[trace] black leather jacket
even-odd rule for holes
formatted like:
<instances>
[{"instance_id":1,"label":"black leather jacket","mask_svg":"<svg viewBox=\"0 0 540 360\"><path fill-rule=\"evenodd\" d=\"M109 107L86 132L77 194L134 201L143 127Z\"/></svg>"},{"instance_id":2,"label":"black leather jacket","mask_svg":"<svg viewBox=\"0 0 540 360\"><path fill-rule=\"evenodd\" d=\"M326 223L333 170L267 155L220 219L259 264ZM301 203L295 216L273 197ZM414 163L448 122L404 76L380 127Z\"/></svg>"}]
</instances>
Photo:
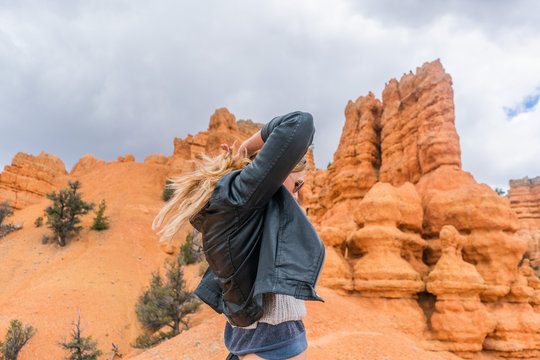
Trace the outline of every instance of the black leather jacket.
<instances>
[{"instance_id":1,"label":"black leather jacket","mask_svg":"<svg viewBox=\"0 0 540 360\"><path fill-rule=\"evenodd\" d=\"M200 298L218 312L226 315L230 323L237 326L249 326L263 315L262 294L269 292L290 295L300 299L322 301L314 289L324 261L325 248L316 231L301 208L290 193L282 184L297 163L305 154L313 139L314 129L312 115L302 112L294 112L273 119L262 128L261 135L265 143L253 163L241 170L234 171L222 177L217 183L209 201L191 220L192 225L202 233L203 247L209 268L195 291Z\"/></svg>"}]
</instances>

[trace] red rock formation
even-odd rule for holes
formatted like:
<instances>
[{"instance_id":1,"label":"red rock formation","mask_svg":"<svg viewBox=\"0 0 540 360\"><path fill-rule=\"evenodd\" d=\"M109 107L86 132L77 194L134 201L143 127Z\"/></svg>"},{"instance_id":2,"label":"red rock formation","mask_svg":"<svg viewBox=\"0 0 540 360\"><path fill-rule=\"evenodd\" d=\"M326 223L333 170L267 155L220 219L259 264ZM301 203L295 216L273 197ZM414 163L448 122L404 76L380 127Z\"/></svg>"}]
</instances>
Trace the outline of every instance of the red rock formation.
<instances>
[{"instance_id":1,"label":"red rock formation","mask_svg":"<svg viewBox=\"0 0 540 360\"><path fill-rule=\"evenodd\" d=\"M248 138L263 127L263 124L254 122L251 120L237 120L237 122L238 130L242 138Z\"/></svg>"},{"instance_id":2,"label":"red rock formation","mask_svg":"<svg viewBox=\"0 0 540 360\"><path fill-rule=\"evenodd\" d=\"M333 163L328 170L312 171L307 177L313 194L305 196L310 210L309 215L328 248L328 256L321 282L327 286L360 293L365 296L394 297L411 297L422 291L428 269L436 272L427 280L432 292L438 296L432 321L435 348L461 352L481 350L483 337L487 339L482 347L510 356L531 356L540 320L531 314L538 302L537 293L528 289L526 283L536 283L531 276L525 281L518 271L518 265L526 248L526 243L514 234L519 228L517 218L508 201L483 184L478 184L471 175L461 169L459 139L455 127L452 82L438 61L422 65L416 73L404 75L400 81L391 80L384 90L382 104L371 95L347 104L345 127ZM459 251L448 244L444 245L446 257L441 259L441 243L451 241L444 230L447 225L462 247ZM408 182L414 184L416 191L406 190L407 196L398 196L399 191L385 182L399 187ZM527 320L515 320L511 325L505 320L511 311L526 314ZM405 212L411 216L403 218L403 209L419 208L421 212ZM463 289L457 291L450 280L453 276ZM521 202L522 213L535 213Z\"/></svg>"},{"instance_id":3,"label":"red rock formation","mask_svg":"<svg viewBox=\"0 0 540 360\"><path fill-rule=\"evenodd\" d=\"M510 180L509 184L510 188L508 194L511 207L515 212L519 220L520 228L517 234L528 243L528 248L527 252L531 260L531 264L536 267L540 267L540 177L530 179L527 177L517 180Z\"/></svg>"},{"instance_id":4,"label":"red rock formation","mask_svg":"<svg viewBox=\"0 0 540 360\"><path fill-rule=\"evenodd\" d=\"M517 279L512 284L509 292L502 302L488 302L486 305L491 313L496 317L497 321L495 331L489 335L484 342L484 349L489 350L496 351L504 357L517 358L525 358L536 359L540 358L540 313L536 312L533 306L537 306L538 302L538 290L532 286L538 286L538 278L530 274L531 269L528 262L524 262L520 268Z\"/></svg>"},{"instance_id":5,"label":"red rock formation","mask_svg":"<svg viewBox=\"0 0 540 360\"><path fill-rule=\"evenodd\" d=\"M232 144L236 142L238 147L242 140L240 137L239 130L234 115L229 112L226 108L221 108L216 110L214 114L211 116L208 131L208 136L205 148L205 153L209 155L215 155L221 151L221 143Z\"/></svg>"},{"instance_id":6,"label":"red rock formation","mask_svg":"<svg viewBox=\"0 0 540 360\"><path fill-rule=\"evenodd\" d=\"M351 230L355 228L352 211L363 197L377 181L377 170L380 165L380 155L378 143L378 123L381 113L381 102L371 93L365 97L359 97L355 102L349 101L345 110L346 118L338 148L334 156L334 161L329 167L326 177L327 181L324 185L324 192L314 201L310 205L311 216L316 222L319 218L322 225L334 226L338 223L347 227Z\"/></svg>"},{"instance_id":7,"label":"red rock formation","mask_svg":"<svg viewBox=\"0 0 540 360\"><path fill-rule=\"evenodd\" d=\"M431 238L445 225L452 225L465 234L468 240L463 250L463 256L465 260L475 264L477 269L489 286L482 295L482 299L492 301L505 295L510 289L510 285L517 277L517 266L525 249L525 243L513 234L517 229L517 220L510 208L507 199L501 197L486 185L473 184L446 191L434 191L433 181L430 190L424 196L424 237ZM429 240L430 245L428 260L429 265L437 259L440 248L436 240ZM431 183L428 178L416 188L425 189L426 184Z\"/></svg>"},{"instance_id":8,"label":"red rock formation","mask_svg":"<svg viewBox=\"0 0 540 360\"><path fill-rule=\"evenodd\" d=\"M135 162L135 159L133 155L132 154L128 154L124 157L120 156L119 155L117 161L120 162Z\"/></svg>"},{"instance_id":9,"label":"red rock formation","mask_svg":"<svg viewBox=\"0 0 540 360\"><path fill-rule=\"evenodd\" d=\"M174 150L172 158L173 164L178 162L178 160L190 160L199 158L202 153L209 155L214 155L221 151L220 144L224 143L240 145L242 141L246 139L262 127L262 124L258 124L248 120L240 120L237 122L234 115L229 112L226 108L221 108L216 110L210 119L209 127L207 131L202 131L194 135L189 134L185 139L174 138Z\"/></svg>"},{"instance_id":10,"label":"red rock formation","mask_svg":"<svg viewBox=\"0 0 540 360\"><path fill-rule=\"evenodd\" d=\"M419 236L422 224L422 209L420 199L413 185L408 182L397 189L388 184L379 181L368 193L360 203L355 214L355 219L360 229L350 234L347 241L347 245L353 268L353 284L355 290L368 297L394 297L401 298L414 297L425 288L421 273L425 273L427 267L421 262L422 251L427 243ZM407 254L408 262L401 254Z\"/></svg>"},{"instance_id":11,"label":"red rock formation","mask_svg":"<svg viewBox=\"0 0 540 360\"><path fill-rule=\"evenodd\" d=\"M11 206L16 209L20 209L40 201L44 196L54 188L57 178L67 174L64 164L60 159L53 155L42 152L37 156L30 155L23 153L17 153L12 161L11 166L5 166L4 170L0 175L0 202L8 200Z\"/></svg>"},{"instance_id":12,"label":"red rock formation","mask_svg":"<svg viewBox=\"0 0 540 360\"><path fill-rule=\"evenodd\" d=\"M105 165L105 161L100 159L96 159L94 155L88 154L79 159L79 160L73 167L69 175L75 176L83 174L96 168Z\"/></svg>"},{"instance_id":13,"label":"red rock formation","mask_svg":"<svg viewBox=\"0 0 540 360\"><path fill-rule=\"evenodd\" d=\"M426 280L427 290L438 298L435 306L435 310L430 320L432 332L437 340L431 343L433 349L440 350L449 350L457 352L472 352L481 351L483 342L487 334L493 331L497 323L496 319L486 311L485 306L481 303L479 295L487 289L487 285L474 266L464 261L462 257L462 249L466 242L466 238L460 234L452 225L446 225L441 229L440 238L442 254L435 267L430 273Z\"/></svg>"},{"instance_id":14,"label":"red rock formation","mask_svg":"<svg viewBox=\"0 0 540 360\"><path fill-rule=\"evenodd\" d=\"M167 165L169 162L169 157L162 154L154 154L147 156L144 161L146 163L151 163L156 164Z\"/></svg>"},{"instance_id":15,"label":"red rock formation","mask_svg":"<svg viewBox=\"0 0 540 360\"><path fill-rule=\"evenodd\" d=\"M380 168L380 181L387 182L398 185L408 181L415 183L424 175L442 165L452 165L461 166L459 139L454 124L454 112L452 84L451 78L443 69L441 64L438 60L431 63L426 63L413 74L404 75L399 82L393 78L383 91L383 111L381 119L381 152L382 162Z\"/></svg>"}]
</instances>

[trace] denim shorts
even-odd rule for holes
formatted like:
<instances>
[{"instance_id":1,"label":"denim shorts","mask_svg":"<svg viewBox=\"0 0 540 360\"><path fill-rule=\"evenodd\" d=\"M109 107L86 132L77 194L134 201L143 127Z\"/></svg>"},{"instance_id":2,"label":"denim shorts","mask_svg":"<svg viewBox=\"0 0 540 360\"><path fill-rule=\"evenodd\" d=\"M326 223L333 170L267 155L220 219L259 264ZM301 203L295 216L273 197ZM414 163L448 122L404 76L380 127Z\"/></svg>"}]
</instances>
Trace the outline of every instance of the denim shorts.
<instances>
[{"instance_id":1,"label":"denim shorts","mask_svg":"<svg viewBox=\"0 0 540 360\"><path fill-rule=\"evenodd\" d=\"M304 326L302 320L290 321L274 325L259 322L257 328L253 329L246 329L234 327L227 323L225 329L224 338L226 347L232 354L239 355L254 353L264 359L270 359L274 360L291 358L301 353L307 349L307 341Z\"/></svg>"}]
</instances>

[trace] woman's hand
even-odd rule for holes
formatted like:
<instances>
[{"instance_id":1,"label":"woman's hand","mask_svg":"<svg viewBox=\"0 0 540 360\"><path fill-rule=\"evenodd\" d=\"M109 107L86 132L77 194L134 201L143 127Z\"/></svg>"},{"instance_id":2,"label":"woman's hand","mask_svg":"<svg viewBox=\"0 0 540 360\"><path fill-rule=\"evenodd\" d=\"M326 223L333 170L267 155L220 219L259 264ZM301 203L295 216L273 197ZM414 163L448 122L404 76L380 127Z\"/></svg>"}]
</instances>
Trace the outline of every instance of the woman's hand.
<instances>
[{"instance_id":1,"label":"woman's hand","mask_svg":"<svg viewBox=\"0 0 540 360\"><path fill-rule=\"evenodd\" d=\"M256 153L257 151L261 149L264 144L261 135L260 131L258 131L248 139L241 144L237 150L235 150L234 145L221 144L221 148L225 151L229 152L233 156L237 158L245 157L249 157Z\"/></svg>"},{"instance_id":2,"label":"woman's hand","mask_svg":"<svg viewBox=\"0 0 540 360\"><path fill-rule=\"evenodd\" d=\"M247 151L243 143L236 151L234 145L222 144L221 145L221 149L229 153L233 158L237 159L247 157L245 156L249 157L249 154L247 154Z\"/></svg>"}]
</instances>

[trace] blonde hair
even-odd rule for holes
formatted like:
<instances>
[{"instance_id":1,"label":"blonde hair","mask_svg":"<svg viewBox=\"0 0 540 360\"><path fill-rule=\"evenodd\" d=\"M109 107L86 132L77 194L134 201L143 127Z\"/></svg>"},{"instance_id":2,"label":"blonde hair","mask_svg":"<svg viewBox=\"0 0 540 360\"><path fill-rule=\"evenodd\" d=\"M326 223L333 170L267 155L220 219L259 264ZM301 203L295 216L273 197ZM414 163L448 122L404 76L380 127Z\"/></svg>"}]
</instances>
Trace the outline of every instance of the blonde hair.
<instances>
[{"instance_id":1,"label":"blonde hair","mask_svg":"<svg viewBox=\"0 0 540 360\"><path fill-rule=\"evenodd\" d=\"M160 211L156 216L152 224L152 230L163 227L157 234L161 234L160 241L168 241L196 214L200 211L210 198L213 192L216 183L223 176L232 171L244 168L253 161L246 157L234 157L229 152L225 152L212 158L202 154L202 161L195 161L197 169L193 171L177 177L171 178L171 183L166 186L174 191L174 195ZM307 163L306 159L302 158L291 172L299 172L305 170Z\"/></svg>"},{"instance_id":2,"label":"blonde hair","mask_svg":"<svg viewBox=\"0 0 540 360\"><path fill-rule=\"evenodd\" d=\"M160 241L170 240L192 216L199 212L210 198L213 192L216 183L223 176L232 171L245 168L252 161L247 158L239 158L232 156L229 152L225 152L212 158L202 154L202 161L195 161L196 166L196 170L177 177L171 178L171 183L166 186L174 191L174 195L161 210L155 218L152 224L152 230L163 227L157 234L161 234Z\"/></svg>"},{"instance_id":3,"label":"blonde hair","mask_svg":"<svg viewBox=\"0 0 540 360\"><path fill-rule=\"evenodd\" d=\"M296 172L300 172L306 170L307 164L307 160L304 156L296 165L294 169L291 171L292 173Z\"/></svg>"}]
</instances>

